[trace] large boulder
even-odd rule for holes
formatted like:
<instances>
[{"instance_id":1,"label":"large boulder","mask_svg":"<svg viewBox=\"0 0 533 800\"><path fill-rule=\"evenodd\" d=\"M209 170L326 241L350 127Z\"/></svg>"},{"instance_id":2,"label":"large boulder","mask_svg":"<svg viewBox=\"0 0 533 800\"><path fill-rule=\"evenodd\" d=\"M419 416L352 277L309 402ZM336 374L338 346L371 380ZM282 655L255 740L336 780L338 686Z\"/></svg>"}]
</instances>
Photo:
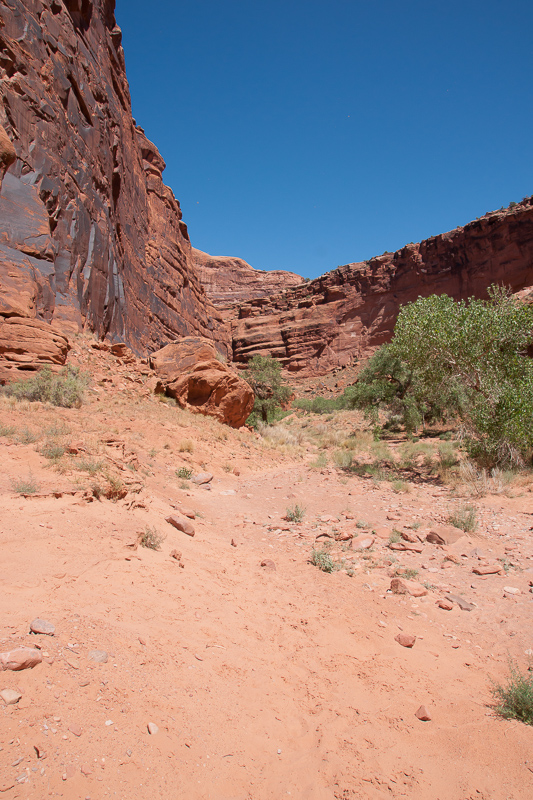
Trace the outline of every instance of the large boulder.
<instances>
[{"instance_id":1,"label":"large boulder","mask_svg":"<svg viewBox=\"0 0 533 800\"><path fill-rule=\"evenodd\" d=\"M214 417L236 429L244 424L252 409L254 402L254 394L250 386L235 372L221 360L211 341L200 337L187 337L177 342L171 343L152 355L150 363L158 379L158 388L167 395L175 398L180 407L198 413Z\"/></svg>"},{"instance_id":2,"label":"large boulder","mask_svg":"<svg viewBox=\"0 0 533 800\"><path fill-rule=\"evenodd\" d=\"M10 317L5 319L0 316L0 385L12 380L27 377L33 372L47 365L53 368L57 368L65 364L70 347L68 339L52 325L42 320L19 317Z\"/></svg>"}]
</instances>

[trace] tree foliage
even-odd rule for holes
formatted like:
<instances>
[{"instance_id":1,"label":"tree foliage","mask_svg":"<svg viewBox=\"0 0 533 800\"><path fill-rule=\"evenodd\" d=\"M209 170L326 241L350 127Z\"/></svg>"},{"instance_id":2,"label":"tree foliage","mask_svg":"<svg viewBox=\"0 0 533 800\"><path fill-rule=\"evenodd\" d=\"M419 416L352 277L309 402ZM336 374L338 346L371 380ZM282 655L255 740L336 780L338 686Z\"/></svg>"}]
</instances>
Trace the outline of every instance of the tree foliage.
<instances>
[{"instance_id":1,"label":"tree foliage","mask_svg":"<svg viewBox=\"0 0 533 800\"><path fill-rule=\"evenodd\" d=\"M256 355L248 363L244 377L254 391L255 399L252 415L252 422L259 418L264 422L272 421L282 404L288 402L292 393L291 388L284 383L281 371L281 364L275 359L270 356L264 356Z\"/></svg>"},{"instance_id":2,"label":"tree foliage","mask_svg":"<svg viewBox=\"0 0 533 800\"><path fill-rule=\"evenodd\" d=\"M377 352L361 375L355 389L354 405L374 413L381 407L387 407L391 414L398 413L408 428L417 427L430 419L454 416L460 420L465 441L471 455L488 465L497 463L518 464L529 458L533 447L533 360L527 356L527 349L533 338L533 309L515 300L506 289L492 286L487 301L474 298L457 302L446 295L433 295L404 306L399 313L392 342Z\"/></svg>"}]
</instances>

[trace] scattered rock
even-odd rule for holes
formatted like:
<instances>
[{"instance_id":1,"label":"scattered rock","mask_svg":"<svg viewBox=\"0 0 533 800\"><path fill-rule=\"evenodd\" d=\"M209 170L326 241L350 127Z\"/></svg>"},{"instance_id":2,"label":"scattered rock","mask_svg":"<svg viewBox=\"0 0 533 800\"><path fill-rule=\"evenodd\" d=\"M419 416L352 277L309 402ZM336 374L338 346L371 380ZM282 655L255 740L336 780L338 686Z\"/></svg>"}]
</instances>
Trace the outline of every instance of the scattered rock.
<instances>
[{"instance_id":1,"label":"scattered rock","mask_svg":"<svg viewBox=\"0 0 533 800\"><path fill-rule=\"evenodd\" d=\"M79 725L75 724L71 724L68 729L71 733L77 737L81 736L83 731L82 729Z\"/></svg>"},{"instance_id":2,"label":"scattered rock","mask_svg":"<svg viewBox=\"0 0 533 800\"><path fill-rule=\"evenodd\" d=\"M420 542L416 543L404 542L391 543L389 546L390 549L398 551L413 552L420 554L423 552L423 546Z\"/></svg>"},{"instance_id":3,"label":"scattered rock","mask_svg":"<svg viewBox=\"0 0 533 800\"><path fill-rule=\"evenodd\" d=\"M107 663L108 659L108 654L106 651L98 650L93 650L89 652L88 657L91 660L97 663Z\"/></svg>"},{"instance_id":4,"label":"scattered rock","mask_svg":"<svg viewBox=\"0 0 533 800\"><path fill-rule=\"evenodd\" d=\"M269 571L276 571L276 567L275 563L271 560L267 559L265 559L261 561L261 567L262 567Z\"/></svg>"},{"instance_id":5,"label":"scattered rock","mask_svg":"<svg viewBox=\"0 0 533 800\"><path fill-rule=\"evenodd\" d=\"M172 550L169 556L177 561L181 561L182 555L182 553L181 552L176 550Z\"/></svg>"},{"instance_id":6,"label":"scattered rock","mask_svg":"<svg viewBox=\"0 0 533 800\"><path fill-rule=\"evenodd\" d=\"M416 710L415 715L419 720L424 721L429 721L432 719L431 715L427 709L424 705L421 705L417 711Z\"/></svg>"},{"instance_id":7,"label":"scattered rock","mask_svg":"<svg viewBox=\"0 0 533 800\"><path fill-rule=\"evenodd\" d=\"M211 473L204 472L193 475L190 481L198 485L208 484L213 480L213 476Z\"/></svg>"},{"instance_id":8,"label":"scattered rock","mask_svg":"<svg viewBox=\"0 0 533 800\"><path fill-rule=\"evenodd\" d=\"M375 528L374 532L377 537L381 539L388 540L392 534L392 529L387 527L380 527L376 529Z\"/></svg>"},{"instance_id":9,"label":"scattered rock","mask_svg":"<svg viewBox=\"0 0 533 800\"><path fill-rule=\"evenodd\" d=\"M155 723L151 722L150 721L147 725L147 729L149 734L151 735L155 735L159 732L159 728L158 727Z\"/></svg>"},{"instance_id":10,"label":"scattered rock","mask_svg":"<svg viewBox=\"0 0 533 800\"><path fill-rule=\"evenodd\" d=\"M484 575L498 574L502 572L503 568L500 564L490 564L488 565L480 565L473 567L472 572L475 574L483 576Z\"/></svg>"},{"instance_id":11,"label":"scattered rock","mask_svg":"<svg viewBox=\"0 0 533 800\"><path fill-rule=\"evenodd\" d=\"M21 647L4 653L0 653L0 669L5 670L18 671L26 669L32 669L38 664L42 662L42 656L41 651L35 648Z\"/></svg>"},{"instance_id":12,"label":"scattered rock","mask_svg":"<svg viewBox=\"0 0 533 800\"><path fill-rule=\"evenodd\" d=\"M418 544L420 540L419 539L417 535L413 532L403 530L405 531L401 531L401 535L402 539L406 541L411 543Z\"/></svg>"},{"instance_id":13,"label":"scattered rock","mask_svg":"<svg viewBox=\"0 0 533 800\"><path fill-rule=\"evenodd\" d=\"M0 696L6 705L12 705L17 704L22 697L22 694L12 689L6 688L0 692Z\"/></svg>"},{"instance_id":14,"label":"scattered rock","mask_svg":"<svg viewBox=\"0 0 533 800\"><path fill-rule=\"evenodd\" d=\"M451 593L445 595L446 600L452 603L456 603L462 610L467 611L472 611L475 607L475 605L469 602L462 597Z\"/></svg>"},{"instance_id":15,"label":"scattered rock","mask_svg":"<svg viewBox=\"0 0 533 800\"><path fill-rule=\"evenodd\" d=\"M386 517L388 519L386 520L394 521L398 521L402 518L397 514L393 513L388 513Z\"/></svg>"},{"instance_id":16,"label":"scattered rock","mask_svg":"<svg viewBox=\"0 0 533 800\"><path fill-rule=\"evenodd\" d=\"M438 607L444 610L451 611L453 608L453 602L447 599L440 599L437 603Z\"/></svg>"},{"instance_id":17,"label":"scattered rock","mask_svg":"<svg viewBox=\"0 0 533 800\"><path fill-rule=\"evenodd\" d=\"M45 620L37 618L31 623L30 628L30 632L36 634L48 635L53 636L55 633L55 626L51 623Z\"/></svg>"},{"instance_id":18,"label":"scattered rock","mask_svg":"<svg viewBox=\"0 0 533 800\"><path fill-rule=\"evenodd\" d=\"M196 515L195 511L189 508L185 507L180 507L180 511L183 515L184 516L191 519L195 519Z\"/></svg>"},{"instance_id":19,"label":"scattered rock","mask_svg":"<svg viewBox=\"0 0 533 800\"><path fill-rule=\"evenodd\" d=\"M236 542L232 537L231 542L231 546L233 547L237 547L237 543Z\"/></svg>"},{"instance_id":20,"label":"scattered rock","mask_svg":"<svg viewBox=\"0 0 533 800\"><path fill-rule=\"evenodd\" d=\"M395 637L395 641L399 643L402 646L408 648L412 648L416 641L416 637L417 636L405 633L401 632Z\"/></svg>"},{"instance_id":21,"label":"scattered rock","mask_svg":"<svg viewBox=\"0 0 533 800\"><path fill-rule=\"evenodd\" d=\"M417 582L401 578L396 577L391 580L390 588L394 594L407 594L414 597L421 597L428 594L428 590L423 586Z\"/></svg>"},{"instance_id":22,"label":"scattered rock","mask_svg":"<svg viewBox=\"0 0 533 800\"><path fill-rule=\"evenodd\" d=\"M368 549L374 544L374 537L369 535L362 535L357 537L352 540L352 548L357 551Z\"/></svg>"},{"instance_id":23,"label":"scattered rock","mask_svg":"<svg viewBox=\"0 0 533 800\"><path fill-rule=\"evenodd\" d=\"M431 543L441 545L448 545L452 544L465 536L465 532L450 525L440 525L442 526L437 526L431 529L426 536L426 540Z\"/></svg>"},{"instance_id":24,"label":"scattered rock","mask_svg":"<svg viewBox=\"0 0 533 800\"><path fill-rule=\"evenodd\" d=\"M520 593L520 589L513 587L506 586L505 588L504 586L504 592L508 594L515 595L521 594Z\"/></svg>"},{"instance_id":25,"label":"scattered rock","mask_svg":"<svg viewBox=\"0 0 533 800\"><path fill-rule=\"evenodd\" d=\"M177 515L171 515L165 519L169 523L179 530L192 537L195 535L195 531L194 526L190 523L188 519L180 517Z\"/></svg>"}]
</instances>

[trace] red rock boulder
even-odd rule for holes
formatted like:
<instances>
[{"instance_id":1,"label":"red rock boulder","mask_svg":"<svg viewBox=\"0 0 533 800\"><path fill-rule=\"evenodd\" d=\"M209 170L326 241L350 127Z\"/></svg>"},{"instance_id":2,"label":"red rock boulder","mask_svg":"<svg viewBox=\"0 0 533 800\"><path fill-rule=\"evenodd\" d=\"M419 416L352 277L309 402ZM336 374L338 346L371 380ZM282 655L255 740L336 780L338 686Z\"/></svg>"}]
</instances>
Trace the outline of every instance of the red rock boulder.
<instances>
[{"instance_id":1,"label":"red rock boulder","mask_svg":"<svg viewBox=\"0 0 533 800\"><path fill-rule=\"evenodd\" d=\"M42 320L17 317L10 317L4 320L0 315L0 384L25 377L46 365L59 367L65 364L70 345L67 338L51 325Z\"/></svg>"},{"instance_id":2,"label":"red rock boulder","mask_svg":"<svg viewBox=\"0 0 533 800\"><path fill-rule=\"evenodd\" d=\"M152 355L150 363L159 381L158 388L169 396L174 397L180 406L193 412L216 417L220 421L235 428L242 427L253 408L254 395L250 386L235 372L220 360L213 343L200 337L187 337L177 342L171 343Z\"/></svg>"}]
</instances>

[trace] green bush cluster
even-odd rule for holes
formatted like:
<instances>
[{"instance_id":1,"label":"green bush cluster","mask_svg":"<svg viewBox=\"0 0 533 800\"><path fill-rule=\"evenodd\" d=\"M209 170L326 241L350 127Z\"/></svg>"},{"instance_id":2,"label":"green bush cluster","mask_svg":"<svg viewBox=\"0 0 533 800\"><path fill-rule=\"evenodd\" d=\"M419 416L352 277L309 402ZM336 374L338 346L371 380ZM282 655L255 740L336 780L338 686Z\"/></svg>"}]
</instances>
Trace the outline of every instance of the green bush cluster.
<instances>
[{"instance_id":1,"label":"green bush cluster","mask_svg":"<svg viewBox=\"0 0 533 800\"><path fill-rule=\"evenodd\" d=\"M3 392L8 396L12 396L19 400L24 400L46 402L56 406L68 408L80 406L82 401L87 382L86 377L80 373L79 368L67 366L57 373L52 372L51 367L45 367L33 376L25 380L16 381L4 387Z\"/></svg>"}]
</instances>

